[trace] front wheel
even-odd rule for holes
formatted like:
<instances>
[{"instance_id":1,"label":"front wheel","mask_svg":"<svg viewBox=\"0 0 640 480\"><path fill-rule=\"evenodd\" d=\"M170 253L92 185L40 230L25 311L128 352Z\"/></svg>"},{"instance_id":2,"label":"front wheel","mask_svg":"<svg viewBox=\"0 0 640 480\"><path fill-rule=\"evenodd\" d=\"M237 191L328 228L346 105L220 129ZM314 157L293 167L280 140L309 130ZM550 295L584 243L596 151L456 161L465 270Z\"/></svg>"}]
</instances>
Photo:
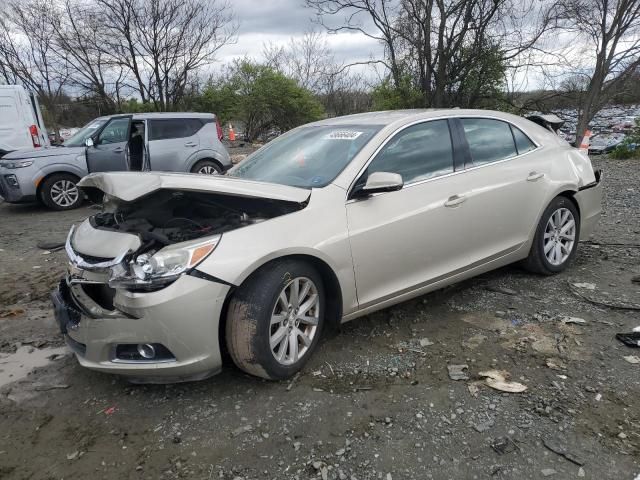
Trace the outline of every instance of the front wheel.
<instances>
[{"instance_id":1,"label":"front wheel","mask_svg":"<svg viewBox=\"0 0 640 480\"><path fill-rule=\"evenodd\" d=\"M303 367L316 347L323 327L325 311L325 292L322 279L315 269L306 263L294 260L286 260L262 268L241 287L230 301L226 326L226 341L229 352L235 364L247 373L268 379L276 380L290 378Z\"/></svg>"},{"instance_id":2,"label":"front wheel","mask_svg":"<svg viewBox=\"0 0 640 480\"><path fill-rule=\"evenodd\" d=\"M548 275L554 274L565 270L575 256L579 240L580 218L579 213L574 203L566 197L561 196L554 198L545 210L538 225L528 258L524 262L525 268L533 272Z\"/></svg>"},{"instance_id":3,"label":"front wheel","mask_svg":"<svg viewBox=\"0 0 640 480\"><path fill-rule=\"evenodd\" d=\"M40 193L40 198L45 206L53 210L70 210L79 207L82 203L84 199L83 195L77 186L78 179L74 176L70 174L61 173L52 175L43 181Z\"/></svg>"}]
</instances>

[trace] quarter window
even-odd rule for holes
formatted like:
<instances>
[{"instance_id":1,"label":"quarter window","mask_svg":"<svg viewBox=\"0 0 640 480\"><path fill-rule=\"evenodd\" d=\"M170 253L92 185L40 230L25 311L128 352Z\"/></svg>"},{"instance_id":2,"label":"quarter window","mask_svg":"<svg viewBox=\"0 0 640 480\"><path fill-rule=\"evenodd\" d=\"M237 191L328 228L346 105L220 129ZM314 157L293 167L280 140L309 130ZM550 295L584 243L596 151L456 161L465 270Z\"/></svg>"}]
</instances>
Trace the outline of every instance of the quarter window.
<instances>
[{"instance_id":1,"label":"quarter window","mask_svg":"<svg viewBox=\"0 0 640 480\"><path fill-rule=\"evenodd\" d=\"M181 119L171 119L151 120L150 125L149 140L161 140L170 139L191 137L202 128L203 122L199 119L179 118Z\"/></svg>"},{"instance_id":2,"label":"quarter window","mask_svg":"<svg viewBox=\"0 0 640 480\"><path fill-rule=\"evenodd\" d=\"M474 165L481 165L492 162L516 156L518 154L509 123L497 120L489 119L462 118L461 120Z\"/></svg>"},{"instance_id":3,"label":"quarter window","mask_svg":"<svg viewBox=\"0 0 640 480\"><path fill-rule=\"evenodd\" d=\"M405 184L427 179L453 172L453 149L447 120L436 120L410 126L399 133L388 143L384 147L371 163L367 170L368 174L375 172L386 172L397 173L401 175Z\"/></svg>"},{"instance_id":4,"label":"quarter window","mask_svg":"<svg viewBox=\"0 0 640 480\"><path fill-rule=\"evenodd\" d=\"M130 119L128 118L117 118L110 121L99 135L97 144L109 144L125 142L128 140L128 135Z\"/></svg>"},{"instance_id":5,"label":"quarter window","mask_svg":"<svg viewBox=\"0 0 640 480\"><path fill-rule=\"evenodd\" d=\"M535 149L536 145L519 129L511 124L511 129L514 137L518 153L518 154L522 154Z\"/></svg>"}]
</instances>

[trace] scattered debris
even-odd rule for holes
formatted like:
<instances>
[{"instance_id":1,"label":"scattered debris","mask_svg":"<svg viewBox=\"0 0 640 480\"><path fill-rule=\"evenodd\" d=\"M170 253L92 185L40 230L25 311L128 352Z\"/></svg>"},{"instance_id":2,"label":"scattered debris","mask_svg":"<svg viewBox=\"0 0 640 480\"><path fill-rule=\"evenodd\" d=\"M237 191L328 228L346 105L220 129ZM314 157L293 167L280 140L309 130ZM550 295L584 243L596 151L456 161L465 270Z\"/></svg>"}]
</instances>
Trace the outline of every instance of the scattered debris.
<instances>
[{"instance_id":1,"label":"scattered debris","mask_svg":"<svg viewBox=\"0 0 640 480\"><path fill-rule=\"evenodd\" d=\"M512 289L506 287L490 285L485 286L485 288L488 291L499 293L507 295L514 296L518 295L518 292Z\"/></svg>"},{"instance_id":2,"label":"scattered debris","mask_svg":"<svg viewBox=\"0 0 640 480\"><path fill-rule=\"evenodd\" d=\"M623 357L626 362L633 364L640 364L640 357L633 355L629 355L631 356L625 356Z\"/></svg>"},{"instance_id":3,"label":"scattered debris","mask_svg":"<svg viewBox=\"0 0 640 480\"><path fill-rule=\"evenodd\" d=\"M59 389L66 389L70 387L70 385L68 384L55 384L51 385L36 385L34 388L35 391L47 391Z\"/></svg>"},{"instance_id":4,"label":"scattered debris","mask_svg":"<svg viewBox=\"0 0 640 480\"><path fill-rule=\"evenodd\" d=\"M554 370L566 370L567 366L562 360L558 358L552 357L553 358L547 358L546 360L546 366Z\"/></svg>"},{"instance_id":5,"label":"scattered debris","mask_svg":"<svg viewBox=\"0 0 640 480\"><path fill-rule=\"evenodd\" d=\"M253 429L252 425L248 424L237 428L232 431L232 437L236 437L242 434L251 432Z\"/></svg>"},{"instance_id":6,"label":"scattered debris","mask_svg":"<svg viewBox=\"0 0 640 480\"><path fill-rule=\"evenodd\" d=\"M499 437L492 442L491 446L494 451L500 455L511 453L515 451L520 449L516 443L509 437Z\"/></svg>"},{"instance_id":7,"label":"scattered debris","mask_svg":"<svg viewBox=\"0 0 640 480\"><path fill-rule=\"evenodd\" d=\"M546 468L548 469L542 469L541 472L544 477L546 477L554 475L558 472L557 471L551 468Z\"/></svg>"},{"instance_id":8,"label":"scattered debris","mask_svg":"<svg viewBox=\"0 0 640 480\"><path fill-rule=\"evenodd\" d=\"M617 339L622 342L626 345L630 347L640 347L640 332L633 331L629 333L619 333L615 335Z\"/></svg>"},{"instance_id":9,"label":"scattered debris","mask_svg":"<svg viewBox=\"0 0 640 480\"><path fill-rule=\"evenodd\" d=\"M490 388L509 393L520 393L527 390L527 386L517 382L510 382L506 380L510 375L507 371L490 370L482 372L478 373L482 377L486 377L485 382Z\"/></svg>"},{"instance_id":10,"label":"scattered debris","mask_svg":"<svg viewBox=\"0 0 640 480\"><path fill-rule=\"evenodd\" d=\"M640 283L640 275L636 275L631 278L631 282L634 283Z\"/></svg>"},{"instance_id":11,"label":"scattered debris","mask_svg":"<svg viewBox=\"0 0 640 480\"><path fill-rule=\"evenodd\" d=\"M478 335L474 335L466 340L462 341L462 346L466 348L473 349L478 348L487 338L486 336L481 334L476 334Z\"/></svg>"},{"instance_id":12,"label":"scattered debris","mask_svg":"<svg viewBox=\"0 0 640 480\"><path fill-rule=\"evenodd\" d=\"M565 317L560 320L564 324L584 324L588 323L584 319L576 317Z\"/></svg>"},{"instance_id":13,"label":"scattered debris","mask_svg":"<svg viewBox=\"0 0 640 480\"><path fill-rule=\"evenodd\" d=\"M469 380L468 371L468 365L464 364L458 365L449 365L447 366L449 377L453 380Z\"/></svg>"},{"instance_id":14,"label":"scattered debris","mask_svg":"<svg viewBox=\"0 0 640 480\"><path fill-rule=\"evenodd\" d=\"M17 308L11 308L6 310L0 311L0 318L14 317L19 316L25 313L25 310L21 308L15 307Z\"/></svg>"},{"instance_id":15,"label":"scattered debris","mask_svg":"<svg viewBox=\"0 0 640 480\"><path fill-rule=\"evenodd\" d=\"M37 248L48 251L57 251L63 249L65 246L65 240L55 241L49 241L43 240L45 241L38 241L36 244Z\"/></svg>"},{"instance_id":16,"label":"scattered debris","mask_svg":"<svg viewBox=\"0 0 640 480\"><path fill-rule=\"evenodd\" d=\"M300 375L300 372L299 372L295 374L291 381L288 385L286 389L288 391L290 391L295 383L298 379Z\"/></svg>"},{"instance_id":17,"label":"scattered debris","mask_svg":"<svg viewBox=\"0 0 640 480\"><path fill-rule=\"evenodd\" d=\"M106 409L105 409L103 413L106 415L111 415L116 412L116 408L117 407L113 406Z\"/></svg>"},{"instance_id":18,"label":"scattered debris","mask_svg":"<svg viewBox=\"0 0 640 480\"><path fill-rule=\"evenodd\" d=\"M584 461L576 455L572 453L567 450L566 446L562 445L555 440L551 439L543 439L543 444L546 448L555 453L563 457L569 461L579 466L584 466Z\"/></svg>"},{"instance_id":19,"label":"scattered debris","mask_svg":"<svg viewBox=\"0 0 640 480\"><path fill-rule=\"evenodd\" d=\"M420 339L419 343L421 347L427 347L435 344L432 342L427 338L423 338L421 339Z\"/></svg>"},{"instance_id":20,"label":"scattered debris","mask_svg":"<svg viewBox=\"0 0 640 480\"><path fill-rule=\"evenodd\" d=\"M607 300L602 300L593 298L588 295L581 292L580 289L595 290L595 284L583 284L569 283L569 288L573 294L595 305L606 307L611 309L640 311L640 305L623 301L619 301L615 302ZM593 285L593 288L585 287L583 285Z\"/></svg>"},{"instance_id":21,"label":"scattered debris","mask_svg":"<svg viewBox=\"0 0 640 480\"><path fill-rule=\"evenodd\" d=\"M493 427L495 423L493 419L488 419L488 420L474 424L473 427L477 432L482 433L488 430L492 427Z\"/></svg>"},{"instance_id":22,"label":"scattered debris","mask_svg":"<svg viewBox=\"0 0 640 480\"><path fill-rule=\"evenodd\" d=\"M71 453L66 455L67 460L74 460L77 458L78 458L80 452L79 451L75 451Z\"/></svg>"},{"instance_id":23,"label":"scattered debris","mask_svg":"<svg viewBox=\"0 0 640 480\"><path fill-rule=\"evenodd\" d=\"M596 289L596 285L592 283L588 283L584 282L585 283L573 283L572 285L578 288L590 290L594 290Z\"/></svg>"}]
</instances>

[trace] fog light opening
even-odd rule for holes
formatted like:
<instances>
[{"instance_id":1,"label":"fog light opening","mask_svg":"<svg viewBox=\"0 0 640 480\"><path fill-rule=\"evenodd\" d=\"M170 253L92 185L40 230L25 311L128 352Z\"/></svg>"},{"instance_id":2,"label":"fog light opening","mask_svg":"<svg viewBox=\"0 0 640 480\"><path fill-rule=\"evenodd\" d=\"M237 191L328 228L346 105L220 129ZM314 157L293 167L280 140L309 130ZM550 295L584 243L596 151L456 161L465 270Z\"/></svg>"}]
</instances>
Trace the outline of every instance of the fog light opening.
<instances>
[{"instance_id":1,"label":"fog light opening","mask_svg":"<svg viewBox=\"0 0 640 480\"><path fill-rule=\"evenodd\" d=\"M137 350L140 356L145 359L151 359L155 358L156 354L156 352L154 346L150 344L138 344L137 346Z\"/></svg>"}]
</instances>

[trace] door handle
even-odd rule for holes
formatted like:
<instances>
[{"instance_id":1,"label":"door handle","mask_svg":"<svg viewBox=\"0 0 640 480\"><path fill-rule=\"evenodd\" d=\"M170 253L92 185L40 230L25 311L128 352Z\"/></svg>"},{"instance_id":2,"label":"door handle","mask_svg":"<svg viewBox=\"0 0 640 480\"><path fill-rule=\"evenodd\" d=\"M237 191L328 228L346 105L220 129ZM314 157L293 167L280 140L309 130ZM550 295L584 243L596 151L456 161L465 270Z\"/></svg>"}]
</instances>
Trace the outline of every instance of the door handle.
<instances>
[{"instance_id":1,"label":"door handle","mask_svg":"<svg viewBox=\"0 0 640 480\"><path fill-rule=\"evenodd\" d=\"M461 204L467 200L466 196L462 195L453 195L444 203L445 207L455 207Z\"/></svg>"},{"instance_id":2,"label":"door handle","mask_svg":"<svg viewBox=\"0 0 640 480\"><path fill-rule=\"evenodd\" d=\"M543 177L544 177L545 174L543 173L538 173L534 171L535 172L530 172L528 178L527 176L527 181L536 181Z\"/></svg>"},{"instance_id":3,"label":"door handle","mask_svg":"<svg viewBox=\"0 0 640 480\"><path fill-rule=\"evenodd\" d=\"M114 153L121 153L125 150L121 147L118 147L113 150Z\"/></svg>"},{"instance_id":4,"label":"door handle","mask_svg":"<svg viewBox=\"0 0 640 480\"><path fill-rule=\"evenodd\" d=\"M192 142L188 142L183 145L186 147L196 147L197 145L196 143Z\"/></svg>"}]
</instances>

